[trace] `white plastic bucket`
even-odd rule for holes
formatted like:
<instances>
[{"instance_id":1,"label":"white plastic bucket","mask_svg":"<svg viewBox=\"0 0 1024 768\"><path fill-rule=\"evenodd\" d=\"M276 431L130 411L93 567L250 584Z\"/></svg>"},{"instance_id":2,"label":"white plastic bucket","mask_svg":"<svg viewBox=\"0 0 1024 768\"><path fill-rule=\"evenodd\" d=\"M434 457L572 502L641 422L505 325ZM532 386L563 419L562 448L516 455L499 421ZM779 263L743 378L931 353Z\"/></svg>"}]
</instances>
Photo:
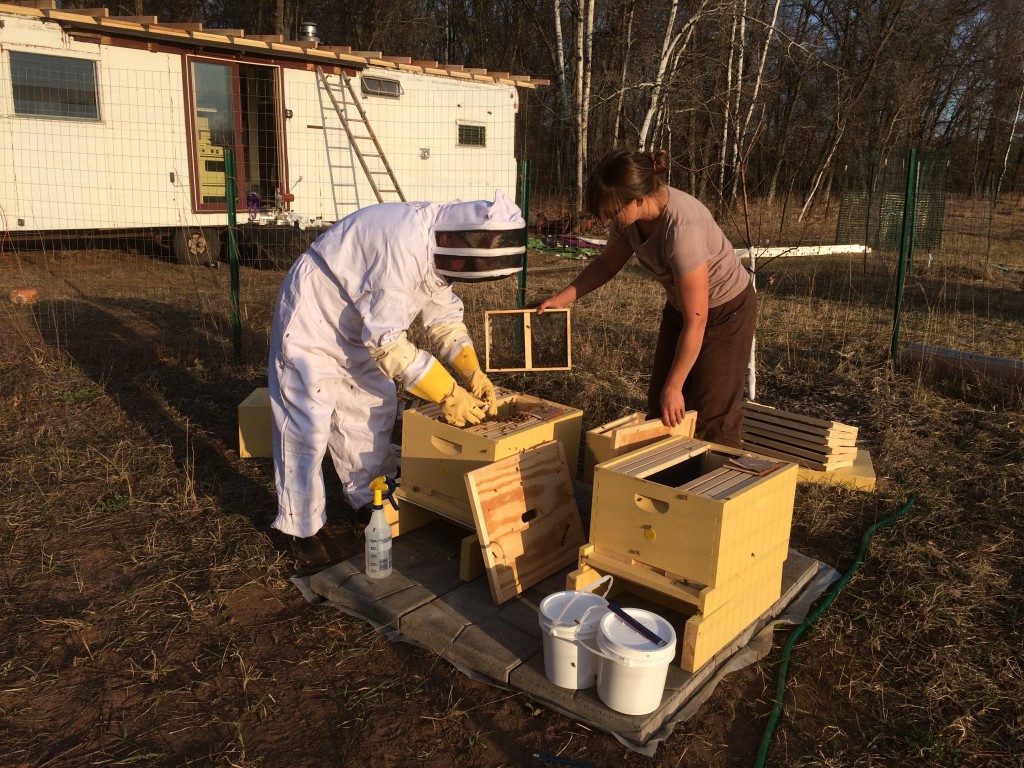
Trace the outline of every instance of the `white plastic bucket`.
<instances>
[{"instance_id":1,"label":"white plastic bucket","mask_svg":"<svg viewBox=\"0 0 1024 768\"><path fill-rule=\"evenodd\" d=\"M635 608L624 608L623 611L667 642L663 647L645 637L612 612L604 613L599 623L596 639L596 647L599 660L597 680L597 692L600 699L610 708L627 715L641 715L651 713L661 704L669 667L675 655L676 637L674 629L666 619L652 612Z\"/></svg>"},{"instance_id":2,"label":"white plastic bucket","mask_svg":"<svg viewBox=\"0 0 1024 768\"><path fill-rule=\"evenodd\" d=\"M543 652L546 677L554 684L569 689L582 689L594 686L597 681L598 660L592 650L601 617L607 612L607 602L604 598L589 591L564 591L551 594L544 598L539 605L539 622L543 637Z\"/></svg>"}]
</instances>

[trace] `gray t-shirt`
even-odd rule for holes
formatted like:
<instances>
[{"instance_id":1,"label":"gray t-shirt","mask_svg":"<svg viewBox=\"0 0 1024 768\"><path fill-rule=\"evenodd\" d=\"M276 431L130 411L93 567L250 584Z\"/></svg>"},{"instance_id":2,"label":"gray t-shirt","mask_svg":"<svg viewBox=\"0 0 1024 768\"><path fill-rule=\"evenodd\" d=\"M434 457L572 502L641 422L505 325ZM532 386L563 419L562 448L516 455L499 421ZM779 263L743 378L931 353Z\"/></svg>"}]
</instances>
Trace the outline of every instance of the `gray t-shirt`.
<instances>
[{"instance_id":1,"label":"gray t-shirt","mask_svg":"<svg viewBox=\"0 0 1024 768\"><path fill-rule=\"evenodd\" d=\"M629 225L623 232L642 266L650 272L665 288L669 304L680 310L674 287L675 277L684 275L706 262L709 267L709 308L719 306L737 297L750 283L750 278L734 249L706 206L693 196L668 186L669 196L667 205L657 224L657 228L646 240L642 240L635 224ZM609 237L614 239L619 233L613 223Z\"/></svg>"}]
</instances>

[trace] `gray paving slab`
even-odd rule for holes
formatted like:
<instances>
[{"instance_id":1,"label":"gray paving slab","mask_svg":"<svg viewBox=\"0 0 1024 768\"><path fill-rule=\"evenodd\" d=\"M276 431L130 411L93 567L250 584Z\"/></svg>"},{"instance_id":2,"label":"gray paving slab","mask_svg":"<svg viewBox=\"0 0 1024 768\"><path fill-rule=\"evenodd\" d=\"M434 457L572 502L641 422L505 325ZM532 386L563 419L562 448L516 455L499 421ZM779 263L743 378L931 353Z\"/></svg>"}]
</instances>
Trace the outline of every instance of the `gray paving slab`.
<instances>
[{"instance_id":1,"label":"gray paving slab","mask_svg":"<svg viewBox=\"0 0 1024 768\"><path fill-rule=\"evenodd\" d=\"M498 683L506 684L512 671L522 663L521 653L537 646L530 643L528 636L505 625L501 627L489 622L467 626L455 639L450 650L457 666L463 669L467 669Z\"/></svg>"},{"instance_id":2,"label":"gray paving slab","mask_svg":"<svg viewBox=\"0 0 1024 768\"><path fill-rule=\"evenodd\" d=\"M310 580L310 587L312 591L340 606L348 609L365 619L381 627L392 631L401 629L401 618L410 612L437 599L437 594L397 570L384 579L371 579L364 573L364 559L361 555L314 574Z\"/></svg>"},{"instance_id":3,"label":"gray paving slab","mask_svg":"<svg viewBox=\"0 0 1024 768\"><path fill-rule=\"evenodd\" d=\"M373 580L364 575L362 556L340 563L313 576L310 581L312 591L351 613L398 632L394 639L405 639L438 654L466 674L529 694L534 700L615 737L628 746L641 747L654 737L654 744L684 705L720 676L727 662L752 636L776 617L814 576L821 563L791 550L783 570L783 597L769 612L696 673L686 673L678 666L680 649L670 667L661 706L649 715L632 716L613 711L599 699L596 688L574 691L553 685L544 674L543 640L537 613L539 603L550 593L564 590L567 568L526 591L523 596L495 606L485 575L465 584L458 578L460 545L466 530L446 522L436 522L394 539L395 572L387 579ZM679 638L687 617L648 603L625 592L614 598L619 605L651 608L674 624Z\"/></svg>"},{"instance_id":4,"label":"gray paving slab","mask_svg":"<svg viewBox=\"0 0 1024 768\"><path fill-rule=\"evenodd\" d=\"M454 640L471 622L467 617L440 600L434 600L403 616L401 633L411 641L442 655L456 666L461 666L455 653Z\"/></svg>"}]
</instances>

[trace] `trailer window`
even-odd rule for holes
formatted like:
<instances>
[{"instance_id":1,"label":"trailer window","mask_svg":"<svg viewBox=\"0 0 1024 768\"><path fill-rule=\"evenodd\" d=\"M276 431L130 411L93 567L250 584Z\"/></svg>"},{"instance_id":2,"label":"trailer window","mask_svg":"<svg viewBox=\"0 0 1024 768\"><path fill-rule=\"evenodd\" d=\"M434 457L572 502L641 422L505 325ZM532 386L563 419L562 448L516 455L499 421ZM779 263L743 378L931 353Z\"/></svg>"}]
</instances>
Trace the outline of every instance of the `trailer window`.
<instances>
[{"instance_id":1,"label":"trailer window","mask_svg":"<svg viewBox=\"0 0 1024 768\"><path fill-rule=\"evenodd\" d=\"M458 144L461 146L475 146L482 147L486 146L486 126L476 125L458 124Z\"/></svg>"},{"instance_id":2,"label":"trailer window","mask_svg":"<svg viewBox=\"0 0 1024 768\"><path fill-rule=\"evenodd\" d=\"M383 78L363 76L360 80L362 93L368 95L379 96L396 99L400 97L402 92L401 85L398 81Z\"/></svg>"},{"instance_id":3,"label":"trailer window","mask_svg":"<svg viewBox=\"0 0 1024 768\"><path fill-rule=\"evenodd\" d=\"M10 52L10 65L15 111L16 115L37 116L91 120L99 120L96 80L95 62L82 59L16 52Z\"/></svg>"}]
</instances>

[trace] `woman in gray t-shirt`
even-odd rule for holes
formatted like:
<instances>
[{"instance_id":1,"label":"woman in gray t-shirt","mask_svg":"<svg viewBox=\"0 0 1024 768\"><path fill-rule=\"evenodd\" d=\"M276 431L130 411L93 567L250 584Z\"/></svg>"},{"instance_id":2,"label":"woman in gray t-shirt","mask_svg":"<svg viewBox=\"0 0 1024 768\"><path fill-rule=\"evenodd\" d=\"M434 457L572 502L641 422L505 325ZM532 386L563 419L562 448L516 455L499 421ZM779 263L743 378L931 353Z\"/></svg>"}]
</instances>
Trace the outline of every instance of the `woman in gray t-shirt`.
<instances>
[{"instance_id":1,"label":"woman in gray t-shirt","mask_svg":"<svg viewBox=\"0 0 1024 768\"><path fill-rule=\"evenodd\" d=\"M741 446L742 397L756 319L756 297L748 274L709 210L693 196L666 185L663 180L669 162L665 150L647 153L617 149L606 155L591 173L585 193L588 211L610 224L609 240L601 252L571 283L556 294L532 304L539 311L562 308L610 281L635 254L641 265L665 288L666 296L648 393L648 418L660 417L667 426L679 425L687 409L698 411L696 438L734 447Z\"/></svg>"}]
</instances>

